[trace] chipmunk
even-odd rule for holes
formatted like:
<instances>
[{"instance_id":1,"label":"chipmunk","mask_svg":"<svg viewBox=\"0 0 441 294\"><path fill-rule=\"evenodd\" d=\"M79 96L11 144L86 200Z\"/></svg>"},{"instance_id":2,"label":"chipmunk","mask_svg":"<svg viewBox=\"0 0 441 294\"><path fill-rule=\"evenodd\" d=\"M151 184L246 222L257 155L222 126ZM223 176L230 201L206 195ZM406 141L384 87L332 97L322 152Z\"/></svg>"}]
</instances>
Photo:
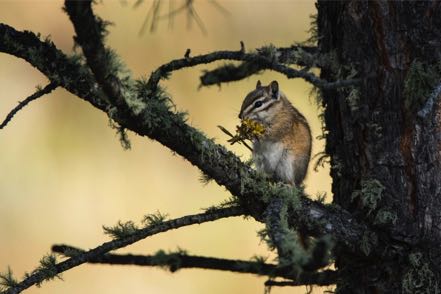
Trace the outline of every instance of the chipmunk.
<instances>
[{"instance_id":1,"label":"chipmunk","mask_svg":"<svg viewBox=\"0 0 441 294\"><path fill-rule=\"evenodd\" d=\"M265 127L265 131L262 137L254 139L253 144L253 159L256 165L257 170L263 172L278 181L297 186L301 184L306 175L311 153L312 138L310 128L304 116L292 105L284 94L279 89L278 81L273 81L267 86L262 86L260 81L258 81L255 89L246 96L241 107L239 117L241 120L248 119L256 121L260 123Z\"/></svg>"}]
</instances>

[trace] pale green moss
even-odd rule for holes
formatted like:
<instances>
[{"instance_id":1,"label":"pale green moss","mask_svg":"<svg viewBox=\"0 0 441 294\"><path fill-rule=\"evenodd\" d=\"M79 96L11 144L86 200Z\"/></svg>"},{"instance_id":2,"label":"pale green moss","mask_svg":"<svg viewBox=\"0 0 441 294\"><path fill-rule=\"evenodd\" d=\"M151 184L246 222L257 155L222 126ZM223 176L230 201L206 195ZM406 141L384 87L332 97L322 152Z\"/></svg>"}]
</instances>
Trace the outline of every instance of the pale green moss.
<instances>
[{"instance_id":1,"label":"pale green moss","mask_svg":"<svg viewBox=\"0 0 441 294\"><path fill-rule=\"evenodd\" d=\"M152 226L161 224L162 223L168 219L168 214L164 214L158 211L156 213L152 214L145 215L142 221L144 227Z\"/></svg>"},{"instance_id":2,"label":"pale green moss","mask_svg":"<svg viewBox=\"0 0 441 294\"><path fill-rule=\"evenodd\" d=\"M360 91L359 89L355 87L351 87L349 93L346 97L347 104L348 104L352 112L355 112L359 110L360 100Z\"/></svg>"},{"instance_id":3,"label":"pale green moss","mask_svg":"<svg viewBox=\"0 0 441 294\"><path fill-rule=\"evenodd\" d=\"M365 233L362 238L360 245L360 248L365 255L368 256L371 252L373 248L377 246L378 242L378 236L374 233Z\"/></svg>"},{"instance_id":4,"label":"pale green moss","mask_svg":"<svg viewBox=\"0 0 441 294\"><path fill-rule=\"evenodd\" d=\"M414 60L410 66L405 79L404 84L404 105L406 110L410 113L414 113L415 110L420 108L423 103L429 98L430 94L435 86L439 81L441 77L441 64L426 64L418 60Z\"/></svg>"},{"instance_id":5,"label":"pale green moss","mask_svg":"<svg viewBox=\"0 0 441 294\"><path fill-rule=\"evenodd\" d=\"M115 226L107 227L108 226L103 226L104 233L110 236L114 239L119 239L124 238L133 234L139 229L135 224L133 221L129 221L125 222L119 221Z\"/></svg>"},{"instance_id":6,"label":"pale green moss","mask_svg":"<svg viewBox=\"0 0 441 294\"><path fill-rule=\"evenodd\" d=\"M353 191L352 196L351 194L352 201L357 198L359 199L361 204L363 208L367 209L367 215L371 214L377 207L379 202L382 198L382 194L385 188L381 183L381 182L375 179L367 179L361 181L361 189Z\"/></svg>"},{"instance_id":7,"label":"pale green moss","mask_svg":"<svg viewBox=\"0 0 441 294\"><path fill-rule=\"evenodd\" d=\"M0 273L0 291L5 291L9 289L9 288L13 288L17 286L18 284L18 282L13 275L13 273L10 267L8 265L7 271L4 273Z\"/></svg>"},{"instance_id":8,"label":"pale green moss","mask_svg":"<svg viewBox=\"0 0 441 294\"><path fill-rule=\"evenodd\" d=\"M410 254L408 258L409 266L406 272L403 277L402 282L402 292L406 294L412 294L416 293L427 294L433 294L441 292L439 288L438 282L435 275L431 269L430 270L429 262L421 252L416 252Z\"/></svg>"},{"instance_id":9,"label":"pale green moss","mask_svg":"<svg viewBox=\"0 0 441 294\"><path fill-rule=\"evenodd\" d=\"M36 284L38 288L39 285L40 286L43 281L49 281L55 279L55 278L62 279L61 275L58 273L56 256L53 254L46 254L40 261L40 265L31 273L32 275L36 273L40 274L44 277L42 281Z\"/></svg>"},{"instance_id":10,"label":"pale green moss","mask_svg":"<svg viewBox=\"0 0 441 294\"><path fill-rule=\"evenodd\" d=\"M383 225L390 224L395 225L397 221L398 218L396 213L394 212L389 211L385 209L380 209L377 213L375 217L374 224L377 225Z\"/></svg>"}]
</instances>

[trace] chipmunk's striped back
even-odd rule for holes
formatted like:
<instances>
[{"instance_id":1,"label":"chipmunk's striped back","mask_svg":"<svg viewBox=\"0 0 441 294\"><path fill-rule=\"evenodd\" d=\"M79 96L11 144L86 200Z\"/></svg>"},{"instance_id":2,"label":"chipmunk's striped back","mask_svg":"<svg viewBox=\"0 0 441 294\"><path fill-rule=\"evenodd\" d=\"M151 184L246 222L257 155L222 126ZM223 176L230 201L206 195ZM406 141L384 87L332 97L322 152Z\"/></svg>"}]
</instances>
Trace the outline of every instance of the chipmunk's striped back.
<instances>
[{"instance_id":1,"label":"chipmunk's striped back","mask_svg":"<svg viewBox=\"0 0 441 294\"><path fill-rule=\"evenodd\" d=\"M240 119L249 119L257 121L261 123L265 126L265 133L263 137L254 140L253 145L253 156L257 169L280 181L290 184L299 185L305 177L310 158L312 139L309 126L303 115L295 108L292 105L283 93L279 91L279 87L277 81L273 81L267 86L262 86L259 80L255 90L249 93L244 99L239 116Z\"/></svg>"}]
</instances>

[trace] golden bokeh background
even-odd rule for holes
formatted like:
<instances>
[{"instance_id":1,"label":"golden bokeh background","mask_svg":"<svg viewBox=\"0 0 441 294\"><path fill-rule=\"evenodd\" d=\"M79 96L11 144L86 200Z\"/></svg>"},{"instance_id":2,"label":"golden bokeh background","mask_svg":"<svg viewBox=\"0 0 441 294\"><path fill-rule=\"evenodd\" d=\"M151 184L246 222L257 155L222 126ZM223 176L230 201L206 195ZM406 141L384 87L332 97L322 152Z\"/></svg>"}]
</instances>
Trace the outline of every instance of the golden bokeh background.
<instances>
[{"instance_id":1,"label":"golden bokeh background","mask_svg":"<svg viewBox=\"0 0 441 294\"><path fill-rule=\"evenodd\" d=\"M18 279L36 267L40 258L50 251L51 244L63 243L88 249L109 240L102 230L102 225L113 225L118 221L141 220L144 214L160 211L173 218L199 212L201 208L219 203L229 197L229 192L213 183L203 186L200 182L200 172L193 166L158 143L131 133L132 150L123 150L114 129L109 128L107 116L61 88L33 102L20 112L0 134L0 270L4 272L9 264ZM308 39L309 16L315 11L313 1L286 1L218 0L230 13L226 16L209 1L196 0L195 6L208 32L205 36L194 22L191 29L187 27L185 14L176 16L174 28L170 31L166 20L159 22L155 33L138 34L151 2L146 0L139 8L133 10L133 1L99 1L94 10L104 19L113 22L106 43L118 52L136 78L148 76L151 71L169 60L182 57L188 47L195 55L223 49L237 50L242 39L248 50L272 43L279 47ZM185 269L173 274L158 268L143 268L131 266L83 265L63 274L64 281L56 280L28 289L27 293L219 293L263 293L265 277L207 270ZM293 103L310 121L314 137L321 135L317 107L309 94L311 88L301 80L288 80L280 74L269 72L238 82L197 90L202 70L216 68L216 64L176 72L164 85L179 109L189 111L189 122L223 145L227 137L216 128L218 124L234 131L242 98L253 89L258 78L265 84L276 78ZM167 232L147 239L119 251L150 255L160 249L174 250L180 247L192 254L231 258L250 259L254 254L273 257L255 233L264 226L250 219L232 218ZM67 53L73 52L73 28L62 8L62 1L0 1L0 21L21 30L30 30L52 38L57 47ZM0 53L0 114L2 118L21 100L33 93L36 85L46 85L47 79L29 64L12 56ZM323 168L316 172L310 169L305 188L310 195L330 190L329 168ZM272 293L305 293L305 288L273 288ZM227 146L245 160L251 155L244 147ZM313 154L323 149L323 142L315 140ZM175 0L175 7L182 4L184 0ZM323 289L316 289L314 293L322 293ZM163 13L168 12L165 4Z\"/></svg>"}]
</instances>

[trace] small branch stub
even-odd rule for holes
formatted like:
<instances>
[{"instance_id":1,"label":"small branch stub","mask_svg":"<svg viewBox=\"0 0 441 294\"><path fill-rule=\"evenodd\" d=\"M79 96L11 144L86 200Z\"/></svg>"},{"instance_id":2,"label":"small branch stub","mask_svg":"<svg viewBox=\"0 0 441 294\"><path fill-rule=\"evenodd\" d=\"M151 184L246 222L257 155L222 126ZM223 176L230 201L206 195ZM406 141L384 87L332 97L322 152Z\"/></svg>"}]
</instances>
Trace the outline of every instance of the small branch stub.
<instances>
[{"instance_id":1,"label":"small branch stub","mask_svg":"<svg viewBox=\"0 0 441 294\"><path fill-rule=\"evenodd\" d=\"M190 59L191 50L192 49L188 48L185 53L184 58L188 60L187 61Z\"/></svg>"},{"instance_id":2,"label":"small branch stub","mask_svg":"<svg viewBox=\"0 0 441 294\"><path fill-rule=\"evenodd\" d=\"M240 52L245 53L246 49L245 51L245 46L243 41L240 41Z\"/></svg>"}]
</instances>

